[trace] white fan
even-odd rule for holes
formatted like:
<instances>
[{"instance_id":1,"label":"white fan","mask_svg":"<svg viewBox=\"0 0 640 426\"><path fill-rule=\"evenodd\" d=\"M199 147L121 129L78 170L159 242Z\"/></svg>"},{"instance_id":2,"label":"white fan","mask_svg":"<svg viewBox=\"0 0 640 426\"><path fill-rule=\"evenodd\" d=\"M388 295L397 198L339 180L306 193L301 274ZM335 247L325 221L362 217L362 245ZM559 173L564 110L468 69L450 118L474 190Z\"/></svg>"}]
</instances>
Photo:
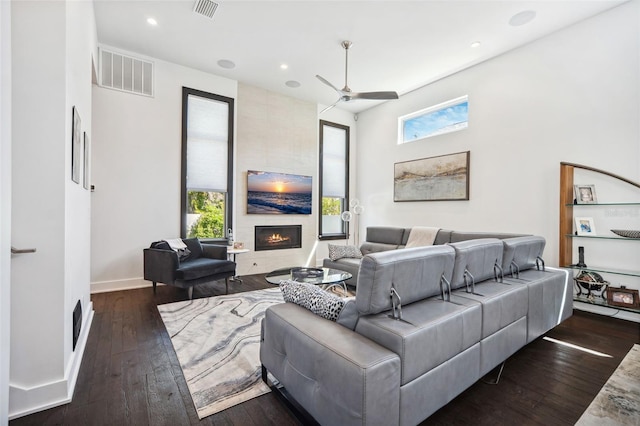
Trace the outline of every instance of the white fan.
<instances>
[{"instance_id":1,"label":"white fan","mask_svg":"<svg viewBox=\"0 0 640 426\"><path fill-rule=\"evenodd\" d=\"M348 69L348 51L352 44L350 41L343 41L341 44L345 51L345 83L342 89L337 88L327 80L319 75L315 75L319 80L336 91L339 96L338 100L333 104L321 111L322 113L332 108L342 101L349 101L357 99L380 100L385 100L398 99L398 94L394 91L359 92L354 92L349 88L347 83Z\"/></svg>"}]
</instances>

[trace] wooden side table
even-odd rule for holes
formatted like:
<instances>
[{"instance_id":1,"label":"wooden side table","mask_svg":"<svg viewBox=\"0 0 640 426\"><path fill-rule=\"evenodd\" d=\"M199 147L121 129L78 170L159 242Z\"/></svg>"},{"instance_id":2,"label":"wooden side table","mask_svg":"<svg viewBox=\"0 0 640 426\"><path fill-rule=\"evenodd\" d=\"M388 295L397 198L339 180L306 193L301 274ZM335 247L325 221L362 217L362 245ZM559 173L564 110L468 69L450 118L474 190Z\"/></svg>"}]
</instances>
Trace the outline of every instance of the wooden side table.
<instances>
[{"instance_id":1,"label":"wooden side table","mask_svg":"<svg viewBox=\"0 0 640 426\"><path fill-rule=\"evenodd\" d=\"M227 252L228 259L232 261L237 264L236 257L239 254L246 253L250 251L249 249L241 249L229 248L228 247ZM230 278L230 280L235 281L241 282L242 284L242 280L238 275L234 275L234 276Z\"/></svg>"}]
</instances>

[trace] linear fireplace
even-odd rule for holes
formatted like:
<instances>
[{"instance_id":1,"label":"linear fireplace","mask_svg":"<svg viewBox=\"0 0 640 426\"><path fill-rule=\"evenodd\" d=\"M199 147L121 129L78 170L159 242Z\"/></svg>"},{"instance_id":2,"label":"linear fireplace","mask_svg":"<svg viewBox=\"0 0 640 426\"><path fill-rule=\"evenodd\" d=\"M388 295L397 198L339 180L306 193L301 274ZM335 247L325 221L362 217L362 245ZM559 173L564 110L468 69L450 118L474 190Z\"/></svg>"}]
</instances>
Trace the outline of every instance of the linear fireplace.
<instances>
[{"instance_id":1,"label":"linear fireplace","mask_svg":"<svg viewBox=\"0 0 640 426\"><path fill-rule=\"evenodd\" d=\"M297 248L301 248L301 225L280 225L278 226L255 226L255 251L272 250Z\"/></svg>"}]
</instances>

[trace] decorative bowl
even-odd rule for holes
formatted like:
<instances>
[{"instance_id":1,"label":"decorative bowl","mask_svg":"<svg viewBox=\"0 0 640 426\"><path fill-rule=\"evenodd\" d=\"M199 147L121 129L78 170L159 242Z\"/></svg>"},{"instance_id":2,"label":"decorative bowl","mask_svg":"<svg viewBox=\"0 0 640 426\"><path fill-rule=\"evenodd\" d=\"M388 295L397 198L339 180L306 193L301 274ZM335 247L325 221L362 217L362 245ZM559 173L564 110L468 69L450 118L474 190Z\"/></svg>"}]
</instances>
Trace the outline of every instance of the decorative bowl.
<instances>
[{"instance_id":1,"label":"decorative bowl","mask_svg":"<svg viewBox=\"0 0 640 426\"><path fill-rule=\"evenodd\" d=\"M628 238L633 238L637 239L640 238L640 230L625 230L611 229L612 232L620 236Z\"/></svg>"}]
</instances>

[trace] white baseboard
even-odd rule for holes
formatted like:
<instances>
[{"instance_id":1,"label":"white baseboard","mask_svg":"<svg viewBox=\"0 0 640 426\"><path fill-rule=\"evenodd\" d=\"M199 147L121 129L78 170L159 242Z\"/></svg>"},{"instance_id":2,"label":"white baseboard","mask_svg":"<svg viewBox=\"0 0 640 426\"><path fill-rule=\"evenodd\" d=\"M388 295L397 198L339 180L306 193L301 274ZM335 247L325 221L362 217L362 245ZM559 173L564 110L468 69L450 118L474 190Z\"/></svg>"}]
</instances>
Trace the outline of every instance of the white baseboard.
<instances>
[{"instance_id":1,"label":"white baseboard","mask_svg":"<svg viewBox=\"0 0 640 426\"><path fill-rule=\"evenodd\" d=\"M621 319L638 323L640 323L640 314L636 314L631 312L618 309L614 307L607 307L576 301L574 301L574 309L611 317Z\"/></svg>"},{"instance_id":2,"label":"white baseboard","mask_svg":"<svg viewBox=\"0 0 640 426\"><path fill-rule=\"evenodd\" d=\"M90 302L83 319L81 332L75 349L72 353L66 367L64 377L60 380L55 381L27 388L9 383L9 420L21 417L71 402L73 395L93 318L94 315L93 304Z\"/></svg>"},{"instance_id":3,"label":"white baseboard","mask_svg":"<svg viewBox=\"0 0 640 426\"><path fill-rule=\"evenodd\" d=\"M99 293L116 291L133 289L149 287L152 287L152 282L144 280L141 276L140 278L134 278L118 280L95 282L90 283L90 291L93 295L93 293ZM158 283L159 286L164 284Z\"/></svg>"}]
</instances>

